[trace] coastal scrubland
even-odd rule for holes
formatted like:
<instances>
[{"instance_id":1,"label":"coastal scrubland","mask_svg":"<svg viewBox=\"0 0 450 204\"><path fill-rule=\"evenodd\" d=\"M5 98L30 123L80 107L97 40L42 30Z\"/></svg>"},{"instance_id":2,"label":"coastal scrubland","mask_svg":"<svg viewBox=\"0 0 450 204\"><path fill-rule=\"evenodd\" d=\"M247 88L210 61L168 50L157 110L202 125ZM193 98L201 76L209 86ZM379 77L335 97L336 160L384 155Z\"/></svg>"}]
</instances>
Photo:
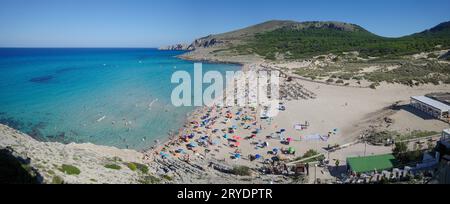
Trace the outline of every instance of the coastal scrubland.
<instances>
[{"instance_id":1,"label":"coastal scrubland","mask_svg":"<svg viewBox=\"0 0 450 204\"><path fill-rule=\"evenodd\" d=\"M308 58L324 54L333 53L337 54L345 52L354 51L359 52L361 57L378 57L391 58L423 52L429 52L438 49L446 49L450 48L450 22L441 24L432 29L419 33L398 38L392 38L382 37L374 34L357 25L340 23L316 22L306 22L301 24L280 28L272 31L255 34L255 37L245 43L232 48L236 50L239 54L246 54L255 53L264 57L270 60L276 60L276 55L282 55L287 59L297 59Z\"/></svg>"}]
</instances>

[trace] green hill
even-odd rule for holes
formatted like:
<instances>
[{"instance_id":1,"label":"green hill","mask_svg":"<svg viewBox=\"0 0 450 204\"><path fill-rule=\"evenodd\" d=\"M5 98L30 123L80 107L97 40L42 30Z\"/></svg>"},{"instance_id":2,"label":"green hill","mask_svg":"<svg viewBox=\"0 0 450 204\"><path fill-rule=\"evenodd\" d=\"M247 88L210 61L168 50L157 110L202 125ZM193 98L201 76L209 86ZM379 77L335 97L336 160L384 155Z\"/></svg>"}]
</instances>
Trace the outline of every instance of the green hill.
<instances>
[{"instance_id":1,"label":"green hill","mask_svg":"<svg viewBox=\"0 0 450 204\"><path fill-rule=\"evenodd\" d=\"M268 59L275 59L277 55L282 55L288 59L294 59L305 58L317 55L332 53L337 54L348 51L358 51L363 58L368 56L377 57L393 57L430 51L438 49L446 49L450 48L450 22L442 23L435 27L420 33L398 38L389 38L378 36L357 25L338 22L305 22L299 23L288 21L275 29L267 31L261 31L254 33L243 42L230 48L240 54L257 54ZM279 21L277 25L281 24Z\"/></svg>"}]
</instances>

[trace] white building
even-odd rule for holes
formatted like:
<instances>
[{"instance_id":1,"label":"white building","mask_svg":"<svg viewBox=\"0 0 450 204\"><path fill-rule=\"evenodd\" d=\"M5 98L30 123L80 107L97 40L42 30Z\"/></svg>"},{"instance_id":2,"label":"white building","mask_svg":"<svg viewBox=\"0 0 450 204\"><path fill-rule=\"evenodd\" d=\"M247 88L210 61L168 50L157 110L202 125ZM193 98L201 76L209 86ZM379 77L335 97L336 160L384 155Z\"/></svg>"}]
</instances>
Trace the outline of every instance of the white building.
<instances>
[{"instance_id":1,"label":"white building","mask_svg":"<svg viewBox=\"0 0 450 204\"><path fill-rule=\"evenodd\" d=\"M412 97L411 98L411 105L416 108L438 119L445 120L443 121L449 122L450 117L449 112L450 110L450 106L446 104L428 97L424 96L414 96Z\"/></svg>"}]
</instances>

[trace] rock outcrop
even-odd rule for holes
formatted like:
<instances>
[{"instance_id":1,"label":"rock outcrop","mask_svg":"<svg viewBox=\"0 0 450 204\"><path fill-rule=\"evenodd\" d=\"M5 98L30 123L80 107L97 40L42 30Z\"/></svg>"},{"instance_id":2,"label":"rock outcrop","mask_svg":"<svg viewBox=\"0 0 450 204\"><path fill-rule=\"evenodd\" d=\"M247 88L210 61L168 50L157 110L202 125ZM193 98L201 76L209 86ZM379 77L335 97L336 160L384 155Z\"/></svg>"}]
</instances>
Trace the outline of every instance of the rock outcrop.
<instances>
[{"instance_id":1,"label":"rock outcrop","mask_svg":"<svg viewBox=\"0 0 450 204\"><path fill-rule=\"evenodd\" d=\"M194 42L188 45L189 44L179 44L167 46L160 47L159 50L174 50L187 51L191 51L200 48L208 48L213 47L219 44L223 43L223 41L218 40L215 38L210 37L212 36L208 36L194 40Z\"/></svg>"},{"instance_id":2,"label":"rock outcrop","mask_svg":"<svg viewBox=\"0 0 450 204\"><path fill-rule=\"evenodd\" d=\"M187 51L194 50L194 47L192 45L184 44L175 44L177 45L164 46L159 48L159 50L174 50Z\"/></svg>"},{"instance_id":3,"label":"rock outcrop","mask_svg":"<svg viewBox=\"0 0 450 204\"><path fill-rule=\"evenodd\" d=\"M207 48L215 46L219 44L223 43L223 41L218 40L215 38L211 36L206 36L208 37L199 38L201 39L196 39L191 45L191 47L198 48Z\"/></svg>"}]
</instances>

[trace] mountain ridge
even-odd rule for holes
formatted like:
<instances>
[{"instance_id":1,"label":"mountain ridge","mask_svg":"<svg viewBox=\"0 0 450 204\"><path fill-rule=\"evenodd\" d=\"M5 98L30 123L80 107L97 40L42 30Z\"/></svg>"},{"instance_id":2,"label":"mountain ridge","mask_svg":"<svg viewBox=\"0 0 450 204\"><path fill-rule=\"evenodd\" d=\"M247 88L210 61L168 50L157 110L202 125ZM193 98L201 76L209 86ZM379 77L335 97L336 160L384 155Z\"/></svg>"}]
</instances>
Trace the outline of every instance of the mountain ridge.
<instances>
[{"instance_id":1,"label":"mountain ridge","mask_svg":"<svg viewBox=\"0 0 450 204\"><path fill-rule=\"evenodd\" d=\"M234 52L240 55L251 54L261 55L267 59L274 59L274 55L281 52L294 53L298 53L292 58L305 57L309 57L315 54L324 54L328 51L354 51L361 51L369 55L381 56L385 54L390 55L398 55L415 53L432 50L436 46L440 46L444 48L450 47L450 21L444 22L424 31L396 38L380 36L371 32L359 25L350 23L335 21L309 21L299 22L288 20L271 20L265 22L228 32L210 35L196 39L188 46L182 46L190 51L194 50L214 48L216 50L221 50L234 49ZM303 49L307 51L301 51L297 49Z\"/></svg>"},{"instance_id":2,"label":"mountain ridge","mask_svg":"<svg viewBox=\"0 0 450 204\"><path fill-rule=\"evenodd\" d=\"M232 41L236 41L247 40L253 37L257 34L273 31L279 29L286 28L302 30L303 29L314 28L318 28L326 26L329 28L354 31L352 30L359 30L369 32L360 26L355 24L348 23L336 21L308 21L300 22L289 20L270 20L262 23L257 24L249 26L239 29L223 33L217 34L213 34L203 37L196 39L191 43L191 47L195 48L204 47L210 47L218 43L224 43Z\"/></svg>"},{"instance_id":3,"label":"mountain ridge","mask_svg":"<svg viewBox=\"0 0 450 204\"><path fill-rule=\"evenodd\" d=\"M228 50L238 55L257 55L269 60L276 60L280 55L284 59L294 59L307 58L318 55L331 53L338 54L343 52L358 51L364 57L395 57L432 51L438 48L443 49L450 48L450 22L445 22L427 30L418 33L396 38L383 37L375 34L358 25L349 23L333 21L308 21L304 22L284 21L270 21L235 31L217 35L211 35L205 38L197 39L191 46L197 49L216 47L223 50Z\"/></svg>"}]
</instances>

